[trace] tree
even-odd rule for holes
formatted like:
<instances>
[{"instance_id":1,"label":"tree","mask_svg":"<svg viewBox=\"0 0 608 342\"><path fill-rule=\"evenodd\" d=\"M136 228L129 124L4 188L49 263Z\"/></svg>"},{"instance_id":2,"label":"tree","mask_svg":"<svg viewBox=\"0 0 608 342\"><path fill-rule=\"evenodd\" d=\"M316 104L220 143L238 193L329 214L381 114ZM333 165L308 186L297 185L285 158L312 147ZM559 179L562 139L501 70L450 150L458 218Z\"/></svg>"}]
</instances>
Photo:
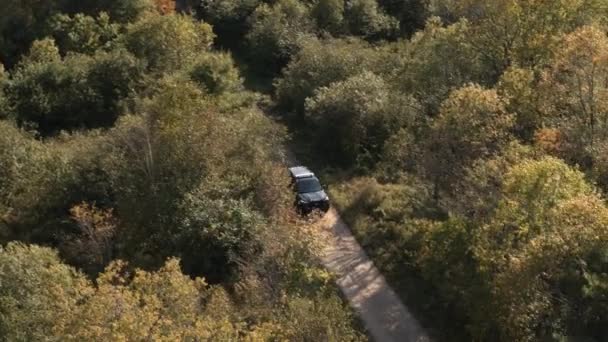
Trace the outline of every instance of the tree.
<instances>
[{"instance_id":1,"label":"tree","mask_svg":"<svg viewBox=\"0 0 608 342\"><path fill-rule=\"evenodd\" d=\"M175 71L194 62L199 54L207 52L213 43L214 36L211 26L203 22L199 22L189 16L172 14L164 16L156 15L148 15L137 21L128 25L123 40L125 47L138 58L146 61L148 70L155 73L159 73Z\"/></svg>"},{"instance_id":2,"label":"tree","mask_svg":"<svg viewBox=\"0 0 608 342\"><path fill-rule=\"evenodd\" d=\"M111 19L106 12L101 12L98 16L94 17L89 16L79 13L73 16L62 14L55 15L49 21L50 31L60 49L63 54L70 52L93 54L100 49L107 49L112 45L114 40L118 37L119 31L119 25L111 22Z\"/></svg>"},{"instance_id":3,"label":"tree","mask_svg":"<svg viewBox=\"0 0 608 342\"><path fill-rule=\"evenodd\" d=\"M61 263L57 253L47 248L24 245L20 243L13 242L4 247L0 247L0 336L3 340L20 341L43 340L53 337L59 337L63 329L71 323L73 311L79 301L83 300L89 293L86 288L90 285L86 279L74 269Z\"/></svg>"},{"instance_id":4,"label":"tree","mask_svg":"<svg viewBox=\"0 0 608 342\"><path fill-rule=\"evenodd\" d=\"M65 237L61 247L64 256L69 260L72 265L79 265L81 269L90 275L96 275L102 271L114 258L116 250L117 221L113 214L111 209L104 210L90 204L84 203L75 206L70 209L71 218L78 227L78 233Z\"/></svg>"},{"instance_id":5,"label":"tree","mask_svg":"<svg viewBox=\"0 0 608 342\"><path fill-rule=\"evenodd\" d=\"M525 160L511 167L504 178L501 193L501 200L491 221L479 230L474 241L474 252L479 261L479 270L486 279L492 291L491 303L496 309L491 320L501 339L526 341L546 338L550 336L576 336L595 337L604 332L597 323L600 307L592 306L596 313L588 316L585 312L589 306L585 288L591 284L589 279L596 277L595 272L605 267L605 260L601 257L608 234L606 229L607 209L593 187L586 182L583 174L554 158L546 157L539 160ZM489 318L479 315L475 319L481 324ZM486 300L475 305L487 306ZM596 317L582 322L583 317Z\"/></svg>"},{"instance_id":6,"label":"tree","mask_svg":"<svg viewBox=\"0 0 608 342\"><path fill-rule=\"evenodd\" d=\"M378 3L388 14L399 20L401 33L407 37L409 37L419 30L423 28L428 14L427 4L428 0L379 0Z\"/></svg>"},{"instance_id":7,"label":"tree","mask_svg":"<svg viewBox=\"0 0 608 342\"><path fill-rule=\"evenodd\" d=\"M428 144L428 159L426 163L426 173L439 189L449 191L456 180L462 177L463 170L475 160L490 157L500 152L512 138L510 131L514 122L514 116L507 112L504 104L499 97L495 90L488 90L476 85L470 85L452 92L446 101L442 104L439 115L432 124Z\"/></svg>"},{"instance_id":8,"label":"tree","mask_svg":"<svg viewBox=\"0 0 608 342\"><path fill-rule=\"evenodd\" d=\"M197 3L195 9L203 20L213 25L214 31L218 36L218 42L221 46L233 48L236 42L241 42L248 29L248 18L262 2L261 0L225 0L221 1L209 0L204 0Z\"/></svg>"},{"instance_id":9,"label":"tree","mask_svg":"<svg viewBox=\"0 0 608 342\"><path fill-rule=\"evenodd\" d=\"M357 39L332 39L324 41L316 39L312 39L304 41L300 50L283 71L282 77L275 81L276 96L280 106L287 110L292 110L303 114L306 99L313 96L316 89L328 86L332 83L341 81L361 73L363 70L374 71L386 65L387 61L382 54L371 48L369 44Z\"/></svg>"},{"instance_id":10,"label":"tree","mask_svg":"<svg viewBox=\"0 0 608 342\"><path fill-rule=\"evenodd\" d=\"M122 239L127 249L126 253L132 261L139 265L149 262L157 266L165 259L158 254L166 247L170 251L170 242L165 235L166 226L175 224L177 207L183 196L197 186L211 164L216 161L218 150L212 148L214 142L227 144L228 137L218 140L217 118L212 110L208 108L201 91L195 84L166 78L158 84L151 97L146 99L139 99L135 107L136 114L127 115L120 119L110 133L111 141L109 158L105 167L116 191L116 214L121 220L124 231Z\"/></svg>"},{"instance_id":11,"label":"tree","mask_svg":"<svg viewBox=\"0 0 608 342\"><path fill-rule=\"evenodd\" d=\"M183 258L185 271L192 275L204 275L213 283L225 281L235 276L240 261L249 259L261 246L256 240L266 223L258 212L252 210L251 205L244 201L220 197L204 190L209 186L205 184L198 189L186 195L180 206L180 216L182 220L178 225L173 235L175 243L172 250L163 250L168 255L176 255ZM199 251L205 251L204 255Z\"/></svg>"},{"instance_id":12,"label":"tree","mask_svg":"<svg viewBox=\"0 0 608 342\"><path fill-rule=\"evenodd\" d=\"M506 175L512 167L526 160L535 160L538 156L534 149L527 145L522 145L517 140L506 145L496 156L476 160L465 170L462 178L455 180L453 195L448 197L442 204L453 215L467 219L478 224L485 222L491 219L500 202L503 185Z\"/></svg>"},{"instance_id":13,"label":"tree","mask_svg":"<svg viewBox=\"0 0 608 342\"><path fill-rule=\"evenodd\" d=\"M46 20L61 9L63 2L62 0L45 1L44 3L34 0L23 1L19 0L9 0L0 2L0 60L5 63L7 67L11 68L17 63L19 56L27 52L34 40L43 38L46 24Z\"/></svg>"},{"instance_id":14,"label":"tree","mask_svg":"<svg viewBox=\"0 0 608 342\"><path fill-rule=\"evenodd\" d=\"M345 28L344 15L345 8L343 0L319 0L314 5L311 11L311 15L315 20L316 25L320 30L324 30L334 35L338 35L344 32Z\"/></svg>"},{"instance_id":15,"label":"tree","mask_svg":"<svg viewBox=\"0 0 608 342\"><path fill-rule=\"evenodd\" d=\"M497 85L497 90L499 94L507 103L507 109L511 112L515 114L515 123L514 130L517 136L521 138L525 141L531 141L539 128L545 123L546 119L541 110L541 92L537 91L539 81L533 70L511 67L502 75Z\"/></svg>"},{"instance_id":16,"label":"tree","mask_svg":"<svg viewBox=\"0 0 608 342\"><path fill-rule=\"evenodd\" d=\"M355 35L359 35L369 39L394 38L398 32L399 24L398 20L384 13L376 0L354 0L346 3L345 10L345 18L351 33Z\"/></svg>"},{"instance_id":17,"label":"tree","mask_svg":"<svg viewBox=\"0 0 608 342\"><path fill-rule=\"evenodd\" d=\"M124 24L135 21L149 13L154 12L155 6L155 2L152 0L92 0L87 2L75 1L68 1L64 7L64 13L73 14L82 13L89 16L96 17L103 12L107 12L112 21Z\"/></svg>"},{"instance_id":18,"label":"tree","mask_svg":"<svg viewBox=\"0 0 608 342\"><path fill-rule=\"evenodd\" d=\"M0 174L3 178L0 182L0 207L6 211L0 214L9 231L8 240L31 241L58 246L73 233L78 231L69 219L69 208L84 201L95 202L101 206L111 206L110 189L107 177L101 166L107 156L107 149L103 148L105 141L98 133L66 135L42 143L32 132L28 132L16 127L8 121L4 121L0 126L1 135L0 140Z\"/></svg>"},{"instance_id":19,"label":"tree","mask_svg":"<svg viewBox=\"0 0 608 342\"><path fill-rule=\"evenodd\" d=\"M606 12L606 7L603 0L594 0L572 1L562 0L554 2L519 0L515 1L503 0L489 2L476 0L457 1L435 1L434 7L447 9L453 17L465 17L471 21L473 30L471 37L476 50L492 70L495 79L499 77L505 69L511 66L535 68L542 65L550 60L556 44L562 34L570 32L580 25L602 19Z\"/></svg>"},{"instance_id":20,"label":"tree","mask_svg":"<svg viewBox=\"0 0 608 342\"><path fill-rule=\"evenodd\" d=\"M608 74L608 39L603 31L593 26L585 26L564 37L549 70L545 73L541 84L546 95L542 112L548 117L548 121L560 129L565 138L564 155L568 160L588 168L592 166L596 148L599 143L608 139L608 88L604 82Z\"/></svg>"},{"instance_id":21,"label":"tree","mask_svg":"<svg viewBox=\"0 0 608 342\"><path fill-rule=\"evenodd\" d=\"M0 119L3 119L7 117L9 113L9 102L5 93L5 88L7 85L8 78L8 74L6 72L1 62L0 65Z\"/></svg>"},{"instance_id":22,"label":"tree","mask_svg":"<svg viewBox=\"0 0 608 342\"><path fill-rule=\"evenodd\" d=\"M278 73L289 61L291 57L298 51L301 39L310 35L314 31L308 7L299 1L295 0L279 0L274 5L260 4L252 14L249 19L251 27L246 36L249 49L249 55L256 65L262 66L273 74Z\"/></svg>"},{"instance_id":23,"label":"tree","mask_svg":"<svg viewBox=\"0 0 608 342\"><path fill-rule=\"evenodd\" d=\"M410 41L400 45L400 65L396 69L395 83L403 92L413 94L424 106L425 112L429 115L436 115L442 102L447 98L450 92L471 82L481 84L486 84L487 79L485 70L469 41L471 29L467 21L460 21L454 24L444 27L442 22L436 17L428 19L424 30L415 34Z\"/></svg>"},{"instance_id":24,"label":"tree","mask_svg":"<svg viewBox=\"0 0 608 342\"><path fill-rule=\"evenodd\" d=\"M319 141L319 151L323 151L326 159L330 161L340 162L348 165L371 166L378 159L385 142L389 136L407 124L414 116L417 109L417 104L414 99L405 100L402 108L392 107L393 97L386 83L381 77L369 72L365 72L361 74L319 89L315 96L306 100L306 116L315 125L317 136L315 140Z\"/></svg>"},{"instance_id":25,"label":"tree","mask_svg":"<svg viewBox=\"0 0 608 342\"><path fill-rule=\"evenodd\" d=\"M27 65L59 62L61 59L58 48L54 40L49 38L41 40L37 40L33 42L27 55L24 55L19 62L18 67L26 67Z\"/></svg>"},{"instance_id":26,"label":"tree","mask_svg":"<svg viewBox=\"0 0 608 342\"><path fill-rule=\"evenodd\" d=\"M601 199L593 195L587 195L573 198L559 202L548 214L543 233L533 238L518 251L511 253L506 269L497 276L493 285L496 290L496 306L501 333L505 340L516 340L529 341L556 336L563 338L577 336L583 339L601 339L606 333L606 313L605 308L607 279L602 273L607 268L605 244L608 240L608 210Z\"/></svg>"},{"instance_id":27,"label":"tree","mask_svg":"<svg viewBox=\"0 0 608 342\"><path fill-rule=\"evenodd\" d=\"M124 50L117 50L109 53L99 52L93 56L79 55L71 55L62 60L58 58L56 47L41 42L33 47L32 54L25 59L14 74L7 90L8 96L13 107L14 118L21 124L34 123L42 135L52 135L61 130L71 130L81 128L107 127L113 124L120 113L120 101L130 94L133 88L142 76L143 68L138 60ZM45 58L44 62L36 61ZM50 50L44 46L55 48Z\"/></svg>"},{"instance_id":28,"label":"tree","mask_svg":"<svg viewBox=\"0 0 608 342\"><path fill-rule=\"evenodd\" d=\"M244 92L243 81L238 70L235 65L231 55L226 53L207 53L200 56L195 63L190 72L191 78L202 86L208 94L217 95L221 95L227 93L235 93Z\"/></svg>"},{"instance_id":29,"label":"tree","mask_svg":"<svg viewBox=\"0 0 608 342\"><path fill-rule=\"evenodd\" d=\"M547 232L552 226L547 224L548 217L560 203L581 196L588 196L593 195L595 189L586 182L583 174L579 171L571 168L560 160L550 157L546 157L540 160L525 160L513 166L505 176L502 187L502 196L493 221L484 231L483 246L480 251L496 258L484 257L484 260L501 264L505 262L502 255L507 255L525 245L535 238Z\"/></svg>"}]
</instances>

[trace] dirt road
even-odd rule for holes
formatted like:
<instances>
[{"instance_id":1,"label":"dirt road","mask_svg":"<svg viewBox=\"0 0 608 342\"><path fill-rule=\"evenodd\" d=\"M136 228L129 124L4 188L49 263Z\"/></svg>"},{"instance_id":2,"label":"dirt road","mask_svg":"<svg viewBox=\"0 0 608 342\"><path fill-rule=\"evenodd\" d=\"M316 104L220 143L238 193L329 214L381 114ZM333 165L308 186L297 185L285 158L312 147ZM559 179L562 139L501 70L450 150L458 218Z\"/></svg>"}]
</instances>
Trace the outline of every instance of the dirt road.
<instances>
[{"instance_id":1,"label":"dirt road","mask_svg":"<svg viewBox=\"0 0 608 342\"><path fill-rule=\"evenodd\" d=\"M340 218L336 211L332 208L319 223L319 232L323 241L324 249L321 259L326 268L338 276L337 283L351 305L359 314L371 336L377 342L421 342L430 340L418 322L400 300L379 271L365 253L352 234L350 230Z\"/></svg>"}]
</instances>

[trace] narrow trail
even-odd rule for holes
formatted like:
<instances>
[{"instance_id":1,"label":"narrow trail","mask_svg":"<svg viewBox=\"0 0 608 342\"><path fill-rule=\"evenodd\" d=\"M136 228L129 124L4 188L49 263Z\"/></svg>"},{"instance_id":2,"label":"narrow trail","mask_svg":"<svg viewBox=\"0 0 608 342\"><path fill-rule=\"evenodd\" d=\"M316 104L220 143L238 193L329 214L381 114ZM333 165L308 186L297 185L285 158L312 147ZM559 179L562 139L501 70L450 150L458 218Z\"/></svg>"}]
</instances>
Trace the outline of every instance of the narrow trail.
<instances>
[{"instance_id":1,"label":"narrow trail","mask_svg":"<svg viewBox=\"0 0 608 342\"><path fill-rule=\"evenodd\" d=\"M324 266L337 277L337 284L351 306L356 311L372 339L376 342L431 342L430 338L413 315L396 294L356 240L350 229L343 221L333 207L322 219L315 223L316 227L317 237L322 247L321 256L321 261ZM300 165L292 151L288 148L284 157L284 163L288 166Z\"/></svg>"},{"instance_id":2,"label":"narrow trail","mask_svg":"<svg viewBox=\"0 0 608 342\"><path fill-rule=\"evenodd\" d=\"M411 312L406 308L358 243L347 225L340 219L339 215L335 209L331 209L317 224L320 239L323 243L323 249L321 260L325 267L337 276L337 284L352 307L356 310L372 338L377 342L418 342L431 341Z\"/></svg>"}]
</instances>

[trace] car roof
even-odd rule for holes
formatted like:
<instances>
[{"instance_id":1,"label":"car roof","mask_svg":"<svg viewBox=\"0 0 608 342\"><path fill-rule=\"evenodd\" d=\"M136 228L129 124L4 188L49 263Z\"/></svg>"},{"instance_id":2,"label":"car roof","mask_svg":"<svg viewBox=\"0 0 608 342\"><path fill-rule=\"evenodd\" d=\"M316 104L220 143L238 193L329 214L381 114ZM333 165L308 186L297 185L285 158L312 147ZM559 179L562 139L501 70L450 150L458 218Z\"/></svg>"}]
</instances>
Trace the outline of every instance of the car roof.
<instances>
[{"instance_id":1,"label":"car roof","mask_svg":"<svg viewBox=\"0 0 608 342\"><path fill-rule=\"evenodd\" d=\"M314 175L311 176L301 177L296 178L296 183L307 181L308 181L312 180L320 183L320 180Z\"/></svg>"},{"instance_id":2,"label":"car roof","mask_svg":"<svg viewBox=\"0 0 608 342\"><path fill-rule=\"evenodd\" d=\"M297 166L289 168L290 174L291 172L292 177L297 178L303 178L314 177L314 173L304 166Z\"/></svg>"}]
</instances>

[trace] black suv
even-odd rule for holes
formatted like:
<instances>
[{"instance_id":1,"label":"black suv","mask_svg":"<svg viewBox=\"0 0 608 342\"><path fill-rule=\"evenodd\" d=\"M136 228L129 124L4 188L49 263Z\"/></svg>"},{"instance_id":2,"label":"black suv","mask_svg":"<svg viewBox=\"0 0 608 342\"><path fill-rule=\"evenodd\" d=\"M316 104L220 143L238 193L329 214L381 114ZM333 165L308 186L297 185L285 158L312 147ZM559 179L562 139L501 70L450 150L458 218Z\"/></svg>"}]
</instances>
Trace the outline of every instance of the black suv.
<instances>
[{"instance_id":1,"label":"black suv","mask_svg":"<svg viewBox=\"0 0 608 342\"><path fill-rule=\"evenodd\" d=\"M329 210L330 206L329 198L325 192L318 179L308 168L301 166L297 166L289 168L293 186L296 193L296 207L300 213L307 214L316 209L326 212Z\"/></svg>"}]
</instances>

